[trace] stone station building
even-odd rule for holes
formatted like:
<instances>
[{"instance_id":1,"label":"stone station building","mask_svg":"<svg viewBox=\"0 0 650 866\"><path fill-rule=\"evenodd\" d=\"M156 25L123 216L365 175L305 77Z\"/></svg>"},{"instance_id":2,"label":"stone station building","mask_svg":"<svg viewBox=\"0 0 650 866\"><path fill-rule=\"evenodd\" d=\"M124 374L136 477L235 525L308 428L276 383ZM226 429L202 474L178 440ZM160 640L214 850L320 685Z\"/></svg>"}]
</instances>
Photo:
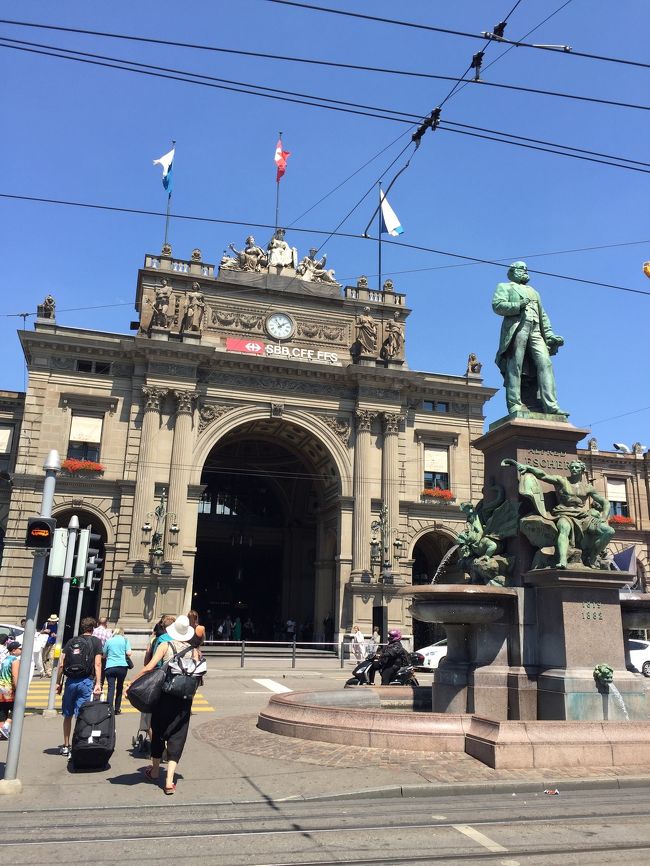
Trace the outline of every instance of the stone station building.
<instances>
[{"instance_id":1,"label":"stone station building","mask_svg":"<svg viewBox=\"0 0 650 866\"><path fill-rule=\"evenodd\" d=\"M33 331L19 332L30 376L26 395L3 393L1 426L11 430L11 453L6 455L11 482L1 485L5 545L0 588L0 620L17 623L25 610L33 557L23 546L27 517L39 512L44 458L53 447L64 457L100 464L94 470L71 464L58 475L54 511L59 526L66 526L72 513L101 536L105 564L99 592L85 594L84 612L105 614L134 636L147 632L161 614L196 608L210 629L228 614L254 621L257 640L284 636L281 624L291 617L301 625L303 639L336 639L357 623L367 633L374 623L412 629L405 602L395 596L396 588L412 580L430 580L464 520L458 503L481 496L482 457L469 446L483 429L483 404L495 392L483 386L480 374L452 375L410 371L405 358L406 297L387 280L381 290L369 288L365 279L343 288L312 254L299 263L280 234L263 252L250 237L246 249L223 259L218 271L195 250L189 260L175 259L168 248L160 255L147 255L137 280L135 335L66 327L57 320L53 299L40 307ZM46 577L39 618L58 609L59 581ZM436 487L449 491L443 500L422 492Z\"/></svg>"},{"instance_id":2,"label":"stone station building","mask_svg":"<svg viewBox=\"0 0 650 866\"><path fill-rule=\"evenodd\" d=\"M484 404L495 392L483 386L478 363L470 364L465 376L411 371L405 356L406 297L389 282L373 290L362 276L356 286L340 286L313 251L301 261L279 232L264 251L249 238L245 249L223 258L218 270L195 249L188 260L174 258L168 246L161 255L147 255L138 275L134 335L68 327L57 321L52 297L40 306L33 331L19 332L29 374L28 393L0 392L0 522L5 535L0 585L0 621L17 623L25 612L33 557L24 545L27 518L39 512L45 455L54 447L67 462L57 479L54 513L60 527L73 515L100 535L104 569L98 591L84 594L84 613L107 615L138 642L162 614L196 609L212 633L227 614L255 623L254 639L283 638L286 619L296 620L302 640L339 640L356 622L366 634L374 625L412 629L407 600L395 594L400 585L430 581L466 520L458 505L481 497L483 458L470 444L483 434ZM648 522L648 456L633 461L639 494L634 526L647 562ZM46 577L39 618L58 610L60 581ZM426 632L414 635L418 646L429 641ZM452 559L445 578L454 578Z\"/></svg>"}]
</instances>

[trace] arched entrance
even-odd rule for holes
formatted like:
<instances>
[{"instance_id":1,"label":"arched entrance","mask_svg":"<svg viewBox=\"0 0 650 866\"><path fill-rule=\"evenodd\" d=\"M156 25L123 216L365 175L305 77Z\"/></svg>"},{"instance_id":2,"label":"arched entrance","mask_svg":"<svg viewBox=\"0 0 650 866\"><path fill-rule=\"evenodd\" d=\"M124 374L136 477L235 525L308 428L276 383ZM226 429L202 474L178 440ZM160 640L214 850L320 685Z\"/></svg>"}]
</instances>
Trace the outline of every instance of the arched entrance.
<instances>
[{"instance_id":1,"label":"arched entrance","mask_svg":"<svg viewBox=\"0 0 650 866\"><path fill-rule=\"evenodd\" d=\"M77 515L80 529L91 527L91 531L100 536L99 549L99 558L105 560L104 548L107 540L106 529L94 513L78 508L60 510L54 514L59 528L67 528L72 515ZM50 577L46 574L44 578L37 621L39 627L47 619L50 614L59 614L61 598L62 580L57 577ZM99 613L101 594L102 580L100 580L93 591L84 590L82 599L81 618L91 616L96 618ZM64 633L66 641L72 635L79 594L78 587L71 586L69 595Z\"/></svg>"},{"instance_id":2,"label":"arched entrance","mask_svg":"<svg viewBox=\"0 0 650 866\"><path fill-rule=\"evenodd\" d=\"M424 533L417 541L413 550L412 582L414 585L431 583L435 575L436 583L455 583L463 581L458 570L457 557L456 551L451 554L437 574L444 557L451 551L455 543L451 534L435 530ZM442 626L413 620L414 647L418 648L431 644L445 637L445 632Z\"/></svg>"},{"instance_id":3,"label":"arched entrance","mask_svg":"<svg viewBox=\"0 0 650 866\"><path fill-rule=\"evenodd\" d=\"M324 618L334 610L335 560L328 546L328 525L338 517L338 472L323 442L303 428L279 418L250 421L230 431L213 447L204 465L200 482L206 486L199 506L192 602L216 640L218 627L228 615L254 627L243 628L243 637L255 640L279 640L287 638L286 623L289 618L297 622L297 636L306 641L313 640Z\"/></svg>"}]
</instances>

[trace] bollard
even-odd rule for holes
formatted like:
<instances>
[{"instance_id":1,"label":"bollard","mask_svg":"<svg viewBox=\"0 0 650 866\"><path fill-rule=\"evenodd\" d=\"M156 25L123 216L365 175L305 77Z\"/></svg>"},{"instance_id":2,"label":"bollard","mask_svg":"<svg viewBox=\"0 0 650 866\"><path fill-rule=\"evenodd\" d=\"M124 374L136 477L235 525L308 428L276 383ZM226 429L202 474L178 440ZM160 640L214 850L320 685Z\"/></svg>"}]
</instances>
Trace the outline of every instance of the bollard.
<instances>
[{"instance_id":1,"label":"bollard","mask_svg":"<svg viewBox=\"0 0 650 866\"><path fill-rule=\"evenodd\" d=\"M295 669L296 665L296 641L294 636L292 647L292 669Z\"/></svg>"},{"instance_id":2,"label":"bollard","mask_svg":"<svg viewBox=\"0 0 650 866\"><path fill-rule=\"evenodd\" d=\"M241 668L244 668L245 664L245 642L243 639L241 643L240 665Z\"/></svg>"},{"instance_id":3,"label":"bollard","mask_svg":"<svg viewBox=\"0 0 650 866\"><path fill-rule=\"evenodd\" d=\"M340 666L342 670L344 667L345 660L344 659L344 641L341 641L340 648Z\"/></svg>"}]
</instances>

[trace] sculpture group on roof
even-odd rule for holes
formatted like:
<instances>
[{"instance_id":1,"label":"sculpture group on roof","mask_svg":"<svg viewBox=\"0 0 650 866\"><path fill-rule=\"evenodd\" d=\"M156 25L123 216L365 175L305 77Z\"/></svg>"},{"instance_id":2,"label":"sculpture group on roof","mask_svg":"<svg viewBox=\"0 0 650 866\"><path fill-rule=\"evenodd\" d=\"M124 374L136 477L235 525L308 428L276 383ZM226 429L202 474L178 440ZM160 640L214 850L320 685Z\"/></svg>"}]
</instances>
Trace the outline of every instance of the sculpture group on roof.
<instances>
[{"instance_id":1,"label":"sculpture group on roof","mask_svg":"<svg viewBox=\"0 0 650 866\"><path fill-rule=\"evenodd\" d=\"M245 247L239 251L232 243L228 246L234 256L225 251L220 263L220 270L228 270L259 273L267 270L281 275L287 268L291 277L291 271L295 272L295 276L304 281L329 283L338 286L333 269L327 267L327 254L317 259L318 249L313 247L306 256L298 263L298 252L295 247L291 247L285 239L285 230L278 227L265 250L257 245L252 235L247 237Z\"/></svg>"}]
</instances>

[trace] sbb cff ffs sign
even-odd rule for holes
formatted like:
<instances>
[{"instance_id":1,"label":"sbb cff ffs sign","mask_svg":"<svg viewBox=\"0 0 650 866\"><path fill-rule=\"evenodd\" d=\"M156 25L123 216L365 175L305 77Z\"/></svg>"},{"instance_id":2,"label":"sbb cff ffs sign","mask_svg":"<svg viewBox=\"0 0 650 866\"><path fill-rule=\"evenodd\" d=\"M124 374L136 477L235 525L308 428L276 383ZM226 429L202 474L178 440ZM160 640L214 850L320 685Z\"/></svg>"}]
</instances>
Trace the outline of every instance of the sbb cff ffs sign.
<instances>
[{"instance_id":1,"label":"sbb cff ffs sign","mask_svg":"<svg viewBox=\"0 0 650 866\"><path fill-rule=\"evenodd\" d=\"M27 547L34 548L51 548L53 543L56 524L56 520L52 518L38 518L28 518L26 539L25 543Z\"/></svg>"}]
</instances>

